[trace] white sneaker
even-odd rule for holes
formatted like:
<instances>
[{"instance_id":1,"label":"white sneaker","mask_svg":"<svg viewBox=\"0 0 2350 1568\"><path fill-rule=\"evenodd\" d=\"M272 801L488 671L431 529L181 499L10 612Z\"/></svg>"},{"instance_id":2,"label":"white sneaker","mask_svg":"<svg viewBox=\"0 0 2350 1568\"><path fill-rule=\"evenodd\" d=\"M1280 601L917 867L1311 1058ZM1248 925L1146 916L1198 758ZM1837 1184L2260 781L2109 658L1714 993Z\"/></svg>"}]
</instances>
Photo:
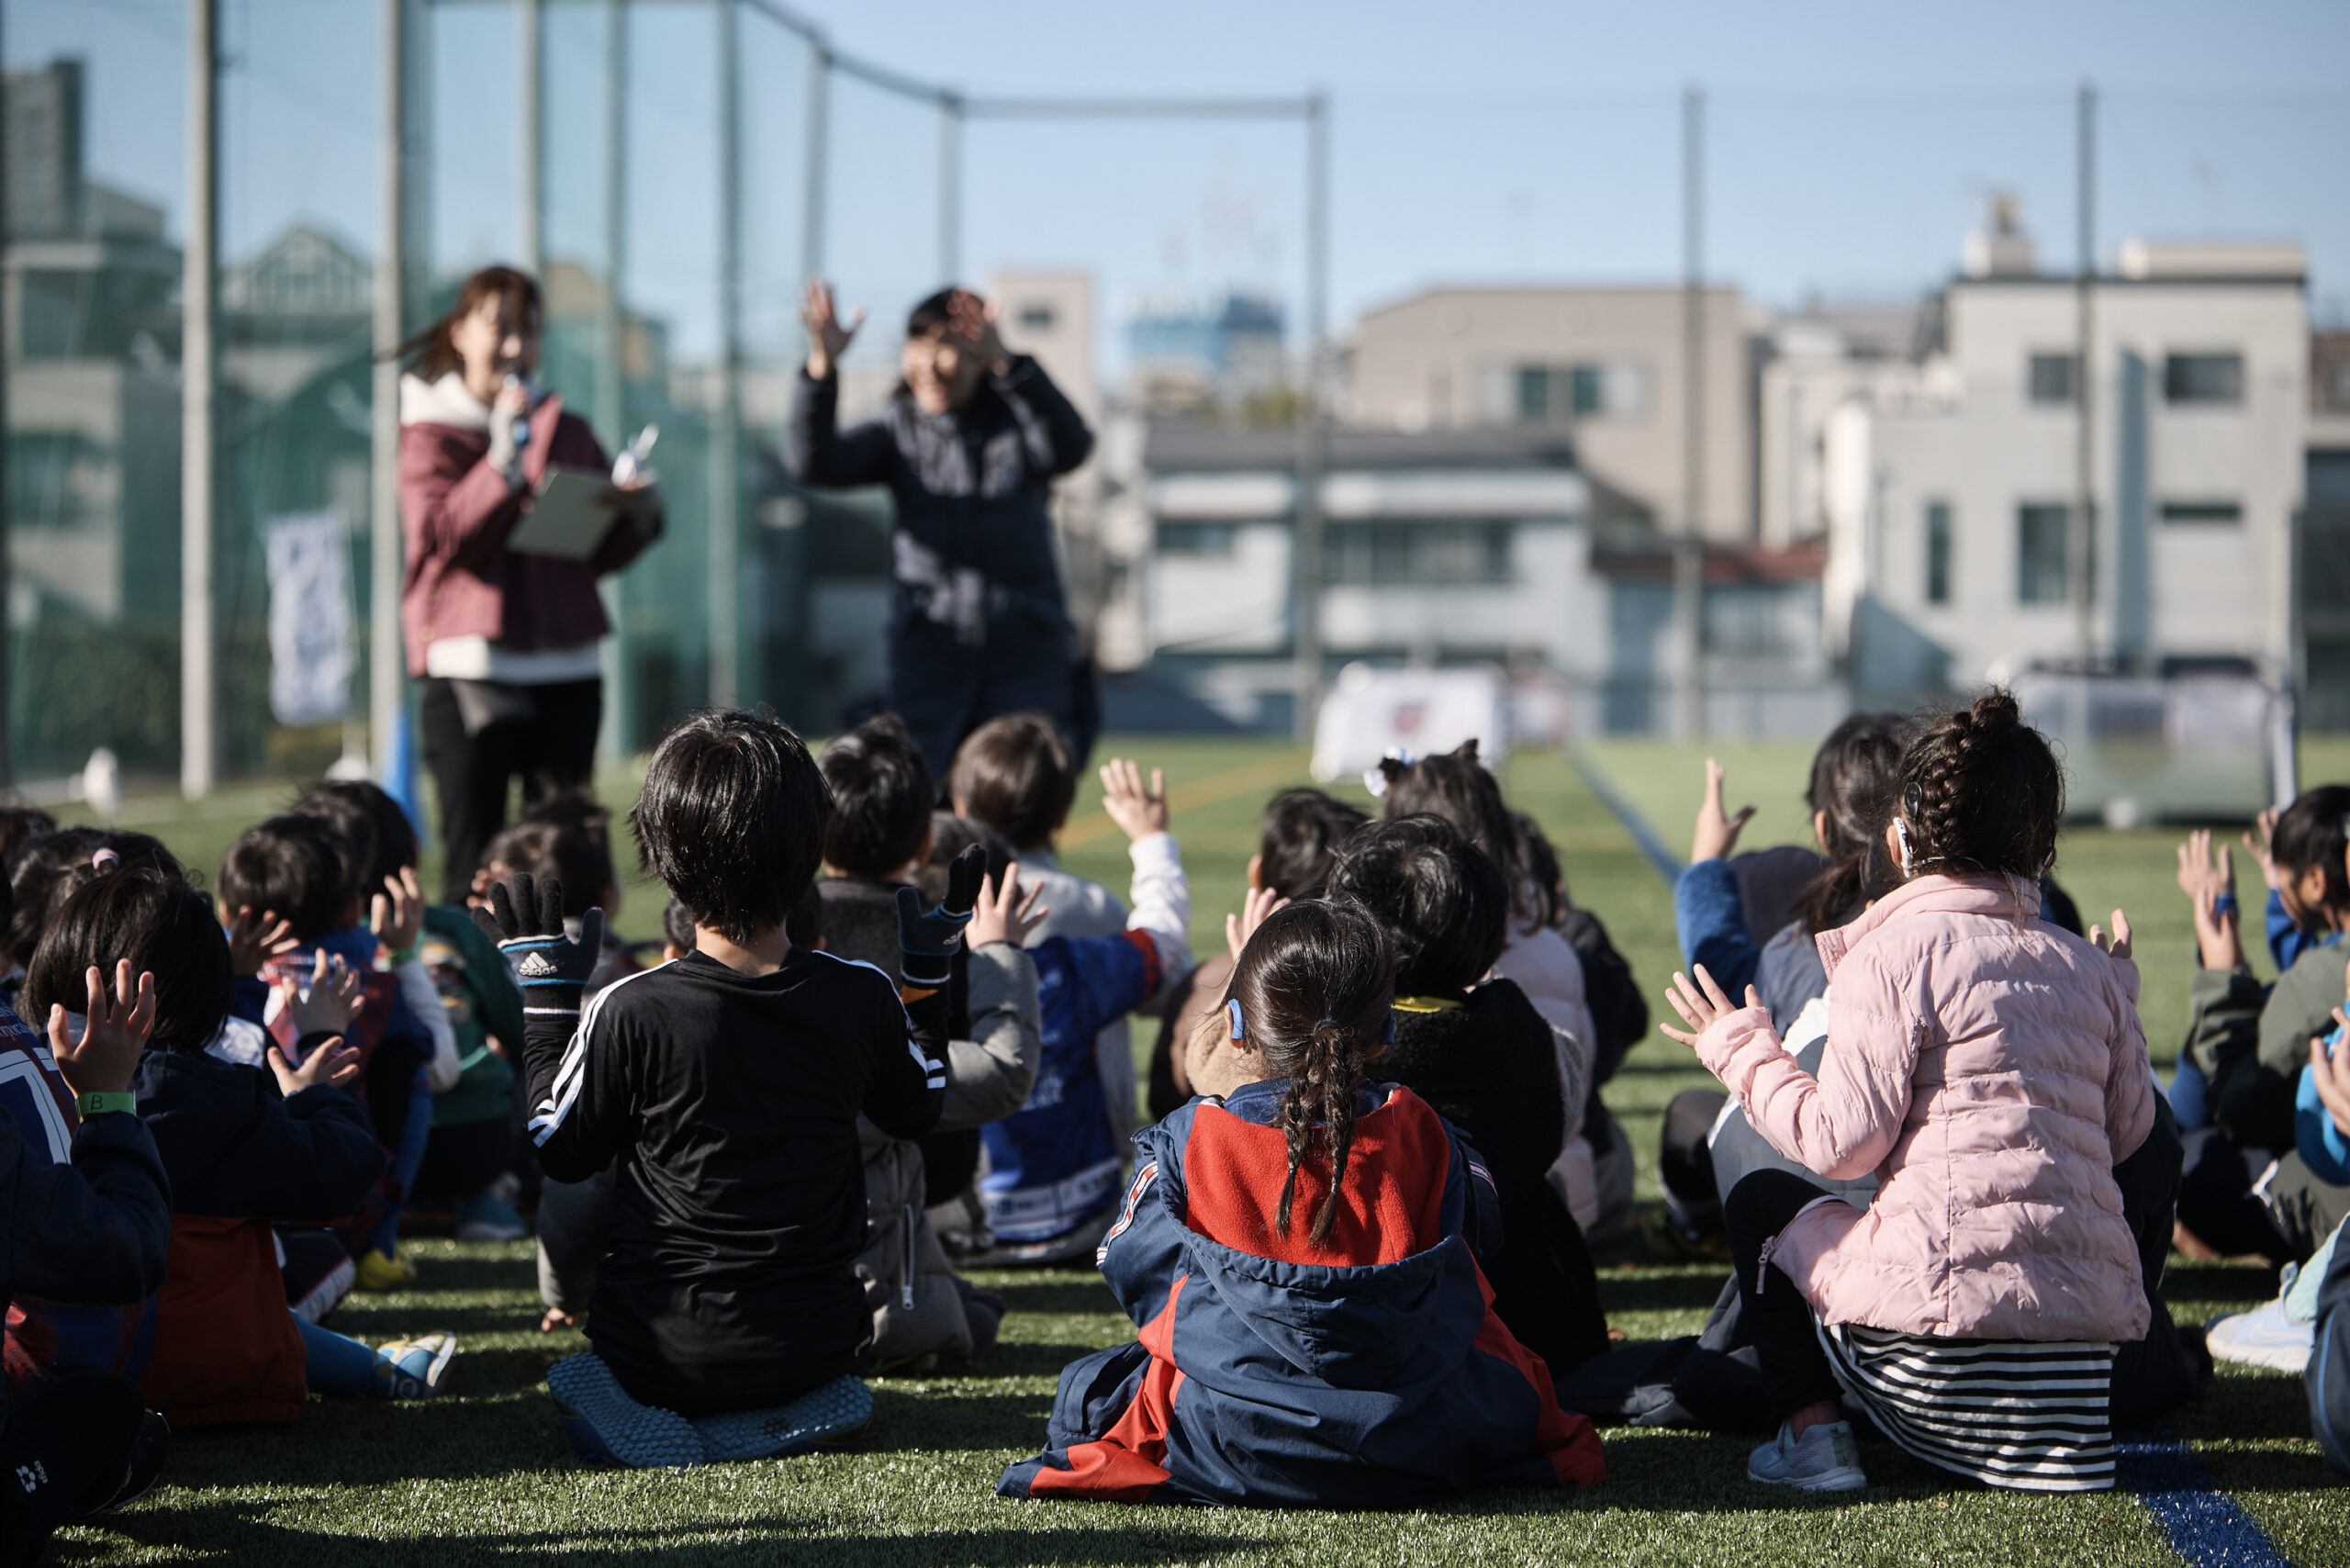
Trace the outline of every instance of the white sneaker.
<instances>
[{"instance_id":1,"label":"white sneaker","mask_svg":"<svg viewBox=\"0 0 2350 1568\"><path fill-rule=\"evenodd\" d=\"M2297 1374L2303 1373L2314 1348L2315 1324L2292 1322L2287 1318L2282 1300L2272 1300L2251 1311L2214 1319L2205 1326L2206 1343L2214 1358Z\"/></svg>"},{"instance_id":2,"label":"white sneaker","mask_svg":"<svg viewBox=\"0 0 2350 1568\"><path fill-rule=\"evenodd\" d=\"M1784 1422L1775 1439L1751 1451L1748 1471L1750 1480L1816 1492L1846 1492L1864 1489L1867 1479L1858 1462L1857 1443L1850 1423L1839 1421L1810 1426L1799 1438L1791 1437L1787 1424Z\"/></svg>"}]
</instances>

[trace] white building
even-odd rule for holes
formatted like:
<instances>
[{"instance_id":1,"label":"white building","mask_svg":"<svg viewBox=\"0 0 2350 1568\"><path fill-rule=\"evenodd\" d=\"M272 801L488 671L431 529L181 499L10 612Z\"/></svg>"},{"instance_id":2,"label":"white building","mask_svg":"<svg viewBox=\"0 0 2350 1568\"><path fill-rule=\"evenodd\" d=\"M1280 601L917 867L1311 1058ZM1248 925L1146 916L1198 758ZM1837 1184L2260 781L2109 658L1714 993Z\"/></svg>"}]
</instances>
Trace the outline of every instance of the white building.
<instances>
[{"instance_id":1,"label":"white building","mask_svg":"<svg viewBox=\"0 0 2350 1568\"><path fill-rule=\"evenodd\" d=\"M1831 650L1850 662L1858 702L1898 701L2060 662L2155 670L2180 660L2245 659L2274 681L2292 674L2292 526L2302 498L2310 348L2300 254L2296 247L2125 244L2118 271L2090 286L2090 554L2087 594L2078 593L2078 305L2075 280L2031 271L2029 246L2010 232L1970 256L1980 274L1955 279L1934 303L1919 356L1897 362L1830 352L1784 352L1762 375L1759 484L1765 538L1826 537L1825 633Z\"/></svg>"}]
</instances>

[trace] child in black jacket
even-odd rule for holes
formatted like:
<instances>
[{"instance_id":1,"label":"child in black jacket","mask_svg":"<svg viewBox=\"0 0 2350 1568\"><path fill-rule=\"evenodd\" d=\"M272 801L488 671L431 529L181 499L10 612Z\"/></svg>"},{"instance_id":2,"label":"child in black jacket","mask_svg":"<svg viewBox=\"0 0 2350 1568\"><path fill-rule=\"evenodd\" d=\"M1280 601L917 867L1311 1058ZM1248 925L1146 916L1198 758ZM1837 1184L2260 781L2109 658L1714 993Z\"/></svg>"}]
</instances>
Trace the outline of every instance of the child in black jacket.
<instances>
[{"instance_id":1,"label":"child in black jacket","mask_svg":"<svg viewBox=\"0 0 2350 1568\"><path fill-rule=\"evenodd\" d=\"M128 960L117 965L111 998L95 967L85 973L85 1025L78 1042L71 1036L63 1006L51 1008L47 1031L52 1059L75 1096L79 1125L72 1135L69 1161L53 1160L42 1132L19 1127L11 1114L0 1117L0 1294L26 1294L80 1305L122 1305L143 1300L162 1282L170 1234L167 1182L151 1138L133 1112L129 1086L155 1015L152 975L140 975L135 993ZM88 1371L58 1377L0 1408L0 1563L29 1561L59 1525L121 1506L147 1490L161 1473L169 1429L145 1407L135 1383L111 1372Z\"/></svg>"},{"instance_id":2,"label":"child in black jacket","mask_svg":"<svg viewBox=\"0 0 2350 1568\"><path fill-rule=\"evenodd\" d=\"M1501 872L1443 819L1423 814L1371 824L1348 839L1330 881L1330 899L1360 902L1384 924L1396 950L1395 1038L1379 1060L1380 1076L1411 1088L1466 1137L1489 1165L1501 1208L1503 1239L1485 1265L1495 1312L1521 1343L1542 1358L1554 1376L1606 1350L1606 1330L1588 1249L1578 1226L1547 1177L1566 1138L1567 1118L1551 1026L1511 980L1483 980L1505 939L1511 896Z\"/></svg>"},{"instance_id":3,"label":"child in black jacket","mask_svg":"<svg viewBox=\"0 0 2350 1568\"><path fill-rule=\"evenodd\" d=\"M480 918L509 956L524 993L532 1136L548 1177L582 1181L615 1159L612 1229L586 1329L594 1350L558 1364L548 1376L573 1442L588 1457L632 1465L674 1465L789 1452L863 1426L871 1398L850 1373L873 1327L851 1265L863 1242L867 1215L857 1114L894 1137L917 1137L934 1126L942 1106L948 963L963 922L922 914L912 889L900 894L902 992L872 969L793 947L784 920L815 874L831 803L825 783L798 735L767 715L711 711L685 720L657 748L632 818L643 864L695 914L695 952L606 986L582 1015L580 995L600 951L602 912L591 909L576 941L564 933L560 887L522 877L494 887Z\"/></svg>"}]
</instances>

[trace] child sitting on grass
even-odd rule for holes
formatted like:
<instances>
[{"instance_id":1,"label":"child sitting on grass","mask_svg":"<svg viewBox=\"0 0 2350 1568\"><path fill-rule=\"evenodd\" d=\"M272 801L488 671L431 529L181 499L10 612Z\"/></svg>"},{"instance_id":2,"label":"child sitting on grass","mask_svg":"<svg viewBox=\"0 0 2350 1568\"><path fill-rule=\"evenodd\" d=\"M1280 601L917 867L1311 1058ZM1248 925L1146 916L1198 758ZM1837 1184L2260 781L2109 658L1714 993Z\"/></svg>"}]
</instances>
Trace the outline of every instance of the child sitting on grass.
<instances>
[{"instance_id":1,"label":"child sitting on grass","mask_svg":"<svg viewBox=\"0 0 2350 1568\"><path fill-rule=\"evenodd\" d=\"M971 733L957 748L946 783L954 814L983 824L1002 836L1023 868L1022 881L1039 890L1046 915L1029 939L1031 946L1060 935L1080 938L1115 935L1129 928L1128 909L1108 888L1059 868L1053 842L1067 823L1078 784L1076 763L1056 725L1043 713L1017 713L992 719ZM1122 1150L1136 1122L1136 1078L1127 1018L1121 1012L1105 1020L1095 1041L1094 1063L1108 1116L1111 1143ZM1147 834L1129 846L1136 877L1163 876L1175 858L1172 840ZM1080 1206L1106 1205L1120 1179L1113 1170L1106 1192L1080 1199Z\"/></svg>"},{"instance_id":2,"label":"child sitting on grass","mask_svg":"<svg viewBox=\"0 0 2350 1568\"><path fill-rule=\"evenodd\" d=\"M1166 830L1169 816L1162 779L1155 771L1147 786L1132 760L1113 759L1100 769L1104 811L1130 839L1134 907L1118 930L1092 936L1069 933L1028 939L1037 970L1043 1058L1030 1100L1016 1114L980 1128L987 1161L979 1193L994 1246L979 1258L990 1263L1045 1264L1082 1257L1095 1247L1113 1220L1119 1185L1132 1160L1100 1069L1100 1040L1129 1013L1162 1005L1169 982L1187 969L1190 899L1177 843Z\"/></svg>"},{"instance_id":3,"label":"child sitting on grass","mask_svg":"<svg viewBox=\"0 0 2350 1568\"><path fill-rule=\"evenodd\" d=\"M1309 902L1272 913L1248 940L1222 1002L1193 1046L1191 1077L1207 1095L1138 1136L1139 1167L1099 1257L1102 1273L1139 1331L1136 1341L1079 1360L1063 1372L1043 1454L1007 1469L997 1490L1009 1496L1344 1508L1422 1506L1472 1488L1595 1484L1606 1477L1600 1443L1587 1418L1560 1412L1545 1369L1493 1314L1480 1265L1497 1231L1495 1197L1483 1163L1447 1123L1410 1090L1375 1084L1393 1028L1393 958L1379 922L1357 906Z\"/></svg>"},{"instance_id":4,"label":"child sitting on grass","mask_svg":"<svg viewBox=\"0 0 2350 1568\"><path fill-rule=\"evenodd\" d=\"M643 864L695 913L695 952L608 985L583 1014L580 993L601 955L602 913L591 909L576 939L565 934L561 892L520 878L490 889L492 908L478 914L512 962L524 993L532 1137L548 1177L581 1182L615 1162L612 1230L586 1330L593 1350L552 1368L548 1382L574 1443L591 1457L639 1466L771 1456L855 1431L870 1417L870 1396L851 1373L873 1325L852 1266L867 1227L858 1114L894 1137L919 1137L935 1124L943 1098L947 980L963 922L921 913L912 889L901 894L903 988L867 968L795 947L784 922L816 872L832 805L821 774L798 736L770 715L711 711L685 720L656 748L632 817Z\"/></svg>"},{"instance_id":5,"label":"child sitting on grass","mask_svg":"<svg viewBox=\"0 0 2350 1568\"><path fill-rule=\"evenodd\" d=\"M176 877L113 868L83 887L50 923L24 982L28 1003L48 1009L79 997L87 970L126 961L155 977L153 1028L133 1085L138 1113L152 1136L170 1183L171 1235L168 1276L160 1295L154 1349L140 1378L147 1401L175 1427L293 1421L309 1386L324 1393L420 1397L436 1392L455 1340L434 1334L375 1350L298 1319L287 1310L272 1221L330 1224L360 1206L382 1175L385 1159L361 1111L339 1085L357 1076L359 1062L339 1036L357 1005L357 986L332 981L322 961L307 998L284 988L299 1046L267 1048L267 1071L229 1058L244 1053L224 1041L231 984L227 944L207 899Z\"/></svg>"},{"instance_id":6,"label":"child sitting on grass","mask_svg":"<svg viewBox=\"0 0 2350 1568\"><path fill-rule=\"evenodd\" d=\"M228 908L274 913L285 922L295 945L263 962L258 977L273 989L269 1025L281 1047L297 1044L293 1023L274 998L282 980L306 986L321 953L341 960L362 980L362 1006L347 1032L362 1069L351 1084L390 1161L375 1193L337 1233L355 1264L358 1288L374 1291L397 1290L414 1282L414 1265L397 1257L397 1224L428 1137L432 1073L454 1081L453 1038L443 1061L440 1034L407 1002L399 975L376 969L376 957L387 947L400 969L414 961L413 947L424 908L413 886L371 887L364 879L372 845L355 846L340 828L322 817L294 813L265 821L241 834L224 857L218 886ZM360 924L372 904L375 928Z\"/></svg>"},{"instance_id":7,"label":"child sitting on grass","mask_svg":"<svg viewBox=\"0 0 2350 1568\"><path fill-rule=\"evenodd\" d=\"M114 966L112 996L96 968L78 978L83 1026L76 1036L62 1001L49 1008L47 1036L50 1059L73 1097L73 1126L39 1113L36 1125L21 1125L13 1111L0 1114L0 1299L26 1295L79 1305L111 1308L143 1302L163 1284L170 1238L168 1182L151 1137L136 1114L131 1085L157 1009L153 978L122 961ZM168 1425L151 1411L129 1377L102 1370L77 1370L0 1400L0 1562L34 1562L57 1527L108 1512L143 1495L159 1477L169 1446Z\"/></svg>"},{"instance_id":8,"label":"child sitting on grass","mask_svg":"<svg viewBox=\"0 0 2350 1568\"><path fill-rule=\"evenodd\" d=\"M1497 1193L1499 1235L1487 1238L1484 1266L1499 1320L1557 1376L1606 1350L1606 1327L1588 1247L1550 1175L1567 1136L1569 1104L1581 1104L1582 1083L1559 1081L1561 1059L1557 1034L1514 980L1487 978L1512 918L1509 889L1500 870L1439 816L1415 816L1371 824L1350 838L1331 876L1330 898L1360 903L1384 925L1395 957L1397 1034L1380 1064L1382 1076L1415 1090L1476 1148Z\"/></svg>"},{"instance_id":9,"label":"child sitting on grass","mask_svg":"<svg viewBox=\"0 0 2350 1568\"><path fill-rule=\"evenodd\" d=\"M1898 810L1883 842L1904 880L1854 921L1818 938L1830 984L1827 1047L1816 1078L1786 1053L1753 986L1737 1006L1699 966L1695 985L1677 973L1668 1000L1689 1028L1666 1032L1694 1047L1774 1148L1819 1175L1842 1181L1874 1170L1881 1184L1865 1209L1783 1170L1755 1170L1729 1192L1724 1209L1742 1305L1779 1435L1751 1453L1750 1479L1809 1491L1857 1491L1867 1483L1841 1400L1855 1399L1885 1435L1919 1460L1996 1486L2046 1491L2107 1489L2114 1480L2109 1393L2117 1342L2143 1338L2151 1321L2139 1250L2112 1169L2143 1143L2158 1114L2124 917L2083 941L2040 919L2040 879L2053 861L2063 778L2046 739L2022 723L2013 696L1996 690L1935 722L1904 753Z\"/></svg>"}]
</instances>

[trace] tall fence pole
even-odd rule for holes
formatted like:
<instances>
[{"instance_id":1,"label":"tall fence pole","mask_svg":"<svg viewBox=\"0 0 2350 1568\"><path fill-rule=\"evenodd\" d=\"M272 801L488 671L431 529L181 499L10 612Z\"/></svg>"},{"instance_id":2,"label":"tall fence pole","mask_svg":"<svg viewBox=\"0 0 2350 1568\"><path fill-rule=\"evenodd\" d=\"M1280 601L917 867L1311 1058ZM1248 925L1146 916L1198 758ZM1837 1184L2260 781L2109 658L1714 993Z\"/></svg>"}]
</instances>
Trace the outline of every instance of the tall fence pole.
<instances>
[{"instance_id":1,"label":"tall fence pole","mask_svg":"<svg viewBox=\"0 0 2350 1568\"><path fill-rule=\"evenodd\" d=\"M181 781L184 796L196 800L211 792L217 774L217 684L214 602L216 506L218 498L216 390L218 365L218 0L189 0L189 144L187 240L184 261L181 660Z\"/></svg>"},{"instance_id":2,"label":"tall fence pole","mask_svg":"<svg viewBox=\"0 0 2350 1568\"><path fill-rule=\"evenodd\" d=\"M939 111L938 183L939 274L941 287L957 284L961 265L963 106L959 97L950 93L941 95Z\"/></svg>"},{"instance_id":3,"label":"tall fence pole","mask_svg":"<svg viewBox=\"0 0 2350 1568\"><path fill-rule=\"evenodd\" d=\"M601 88L605 139L602 174L604 286L599 300L595 358L592 375L594 422L610 440L624 440L625 408L622 289L626 218L628 0L603 0L605 30ZM617 763L627 756L637 728L636 693L627 655L624 574L610 574L598 586L611 630L602 645L600 663L606 696L606 715L599 734L598 758L606 765Z\"/></svg>"},{"instance_id":4,"label":"tall fence pole","mask_svg":"<svg viewBox=\"0 0 2350 1568\"><path fill-rule=\"evenodd\" d=\"M739 706L745 689L742 655L742 521L740 289L741 213L740 84L735 0L718 0L717 92L719 203L717 296L719 341L719 374L710 451L711 495L707 559L709 701L716 707Z\"/></svg>"},{"instance_id":5,"label":"tall fence pole","mask_svg":"<svg viewBox=\"0 0 2350 1568\"><path fill-rule=\"evenodd\" d=\"M1706 478L1706 410L1703 187L1704 95L1694 84L1683 94L1683 378L1684 384L1682 516L1673 554L1673 616L1677 645L1673 734L1683 740L1694 739L1703 732L1703 532Z\"/></svg>"},{"instance_id":6,"label":"tall fence pole","mask_svg":"<svg viewBox=\"0 0 2350 1568\"><path fill-rule=\"evenodd\" d=\"M371 449L369 690L372 760L377 778L386 783L405 697L399 609L403 555L397 479L399 367L394 356L404 333L407 192L406 129L408 30L405 0L380 0L382 38L379 159L379 241L373 286Z\"/></svg>"},{"instance_id":7,"label":"tall fence pole","mask_svg":"<svg viewBox=\"0 0 2350 1568\"><path fill-rule=\"evenodd\" d=\"M1293 698L1295 735L1309 744L1315 734L1324 679L1324 653L1321 624L1325 521L1323 489L1328 442L1323 390L1328 258L1328 102L1318 90L1306 102L1306 307L1304 384L1298 408L1298 458L1292 550L1294 644Z\"/></svg>"},{"instance_id":8,"label":"tall fence pole","mask_svg":"<svg viewBox=\"0 0 2350 1568\"><path fill-rule=\"evenodd\" d=\"M543 267L543 0L517 0L519 215L517 252L520 268L536 277Z\"/></svg>"},{"instance_id":9,"label":"tall fence pole","mask_svg":"<svg viewBox=\"0 0 2350 1568\"><path fill-rule=\"evenodd\" d=\"M2096 90L2086 80L2079 86L2076 111L2076 356L2075 386L2076 412L2073 521L2066 532L2068 581L2076 610L2080 655L2085 666L2096 658L2095 595L2092 577L2097 521L2094 497L2094 392L2096 365L2094 338L2095 247L2094 213Z\"/></svg>"}]
</instances>

